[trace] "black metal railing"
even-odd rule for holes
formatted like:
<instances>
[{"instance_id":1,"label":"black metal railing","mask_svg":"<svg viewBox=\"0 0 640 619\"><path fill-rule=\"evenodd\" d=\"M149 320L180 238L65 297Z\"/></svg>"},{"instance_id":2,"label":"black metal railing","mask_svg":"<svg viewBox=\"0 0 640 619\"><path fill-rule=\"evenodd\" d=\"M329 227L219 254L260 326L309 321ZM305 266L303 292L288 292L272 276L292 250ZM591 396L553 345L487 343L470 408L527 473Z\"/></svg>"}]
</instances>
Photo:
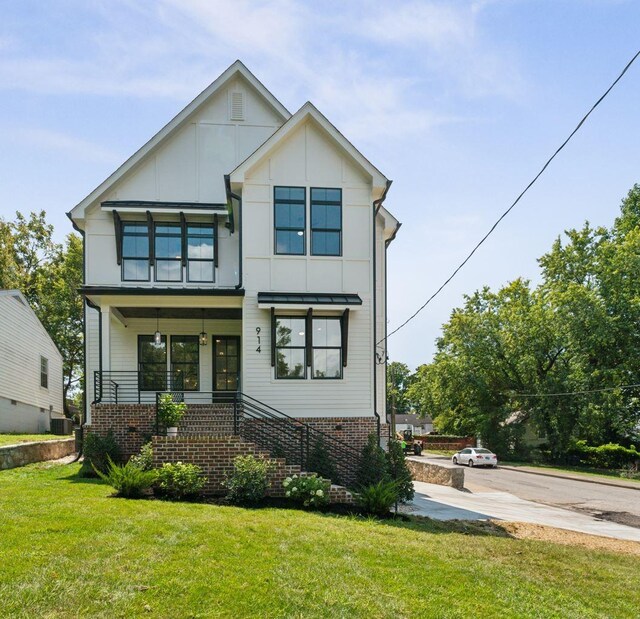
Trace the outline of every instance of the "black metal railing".
<instances>
[{"instance_id":1,"label":"black metal railing","mask_svg":"<svg viewBox=\"0 0 640 619\"><path fill-rule=\"evenodd\" d=\"M156 372L152 374L136 371L94 371L94 398L96 403L146 403L155 404L157 392L178 391L197 394L201 392L191 389L188 380L180 370Z\"/></svg>"}]
</instances>

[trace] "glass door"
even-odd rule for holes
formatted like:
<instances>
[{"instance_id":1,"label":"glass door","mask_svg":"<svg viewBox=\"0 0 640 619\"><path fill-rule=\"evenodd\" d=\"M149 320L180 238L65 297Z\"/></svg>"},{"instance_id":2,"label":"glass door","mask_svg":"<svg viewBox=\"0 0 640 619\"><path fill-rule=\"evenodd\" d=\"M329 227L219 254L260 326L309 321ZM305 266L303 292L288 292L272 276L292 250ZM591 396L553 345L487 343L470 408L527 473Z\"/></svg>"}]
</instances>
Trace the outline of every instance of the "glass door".
<instances>
[{"instance_id":1,"label":"glass door","mask_svg":"<svg viewBox=\"0 0 640 619\"><path fill-rule=\"evenodd\" d=\"M213 339L213 385L214 391L223 392L237 391L239 387L240 363L240 336L215 336Z\"/></svg>"}]
</instances>

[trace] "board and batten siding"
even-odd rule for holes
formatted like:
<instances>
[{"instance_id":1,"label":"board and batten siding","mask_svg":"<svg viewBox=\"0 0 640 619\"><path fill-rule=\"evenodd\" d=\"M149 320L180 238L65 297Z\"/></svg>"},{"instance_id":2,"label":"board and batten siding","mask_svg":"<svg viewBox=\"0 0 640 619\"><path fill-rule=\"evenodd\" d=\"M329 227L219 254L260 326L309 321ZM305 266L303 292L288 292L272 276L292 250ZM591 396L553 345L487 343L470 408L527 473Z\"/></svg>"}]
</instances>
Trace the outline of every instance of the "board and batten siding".
<instances>
[{"instance_id":1,"label":"board and batten siding","mask_svg":"<svg viewBox=\"0 0 640 619\"><path fill-rule=\"evenodd\" d=\"M62 356L42 325L22 296L8 291L0 291L0 431L25 432L41 432L49 429L49 410L56 416L63 416L63 363ZM48 388L41 387L41 356L48 360Z\"/></svg>"},{"instance_id":2,"label":"board and batten siding","mask_svg":"<svg viewBox=\"0 0 640 619\"><path fill-rule=\"evenodd\" d=\"M243 388L250 395L292 416L301 417L373 416L373 338L372 179L330 140L314 120L310 120L302 125L268 156L247 172L243 185L243 262L245 293L243 312L244 354ZM259 291L358 293L364 304L351 310L349 323L348 364L341 380L276 380L271 362L270 311L258 308L257 295ZM273 195L275 186L301 186L307 189L307 252L305 256L276 255L274 249L274 216ZM310 256L310 236L309 191L311 187L342 188L342 257ZM261 329L261 352L257 352L256 327ZM316 308L314 315L328 314ZM379 413L384 410L379 402Z\"/></svg>"}]
</instances>

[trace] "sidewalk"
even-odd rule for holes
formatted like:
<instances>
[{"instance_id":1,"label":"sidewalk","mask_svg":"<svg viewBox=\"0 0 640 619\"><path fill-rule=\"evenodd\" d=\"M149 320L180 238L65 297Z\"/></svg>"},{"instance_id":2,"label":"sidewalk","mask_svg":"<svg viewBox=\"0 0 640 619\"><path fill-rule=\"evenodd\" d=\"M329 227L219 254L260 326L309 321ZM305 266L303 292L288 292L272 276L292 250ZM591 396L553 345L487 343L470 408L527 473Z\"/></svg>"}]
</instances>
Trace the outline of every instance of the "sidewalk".
<instances>
[{"instance_id":1,"label":"sidewalk","mask_svg":"<svg viewBox=\"0 0 640 619\"><path fill-rule=\"evenodd\" d=\"M581 513L545 505L521 499L507 492L487 491L470 492L422 482L414 482L415 494L411 513L440 520L502 520L510 522L523 522L543 525L595 535L625 540L640 542L640 529L598 519Z\"/></svg>"}]
</instances>

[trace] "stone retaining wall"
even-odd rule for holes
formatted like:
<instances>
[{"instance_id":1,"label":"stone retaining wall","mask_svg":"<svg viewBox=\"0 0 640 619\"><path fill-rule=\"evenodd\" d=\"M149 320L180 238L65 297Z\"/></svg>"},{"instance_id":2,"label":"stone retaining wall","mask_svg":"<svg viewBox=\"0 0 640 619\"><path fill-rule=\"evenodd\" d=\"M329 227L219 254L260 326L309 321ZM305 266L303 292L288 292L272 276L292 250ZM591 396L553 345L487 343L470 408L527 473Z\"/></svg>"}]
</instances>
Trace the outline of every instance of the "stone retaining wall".
<instances>
[{"instance_id":1,"label":"stone retaining wall","mask_svg":"<svg viewBox=\"0 0 640 619\"><path fill-rule=\"evenodd\" d=\"M464 489L464 469L447 463L435 464L411 457L406 459L406 462L414 480L429 483L447 486L460 490Z\"/></svg>"},{"instance_id":2,"label":"stone retaining wall","mask_svg":"<svg viewBox=\"0 0 640 619\"><path fill-rule=\"evenodd\" d=\"M59 459L72 454L75 452L75 438L24 443L2 447L0 447L0 470L9 469L37 462Z\"/></svg>"}]
</instances>

